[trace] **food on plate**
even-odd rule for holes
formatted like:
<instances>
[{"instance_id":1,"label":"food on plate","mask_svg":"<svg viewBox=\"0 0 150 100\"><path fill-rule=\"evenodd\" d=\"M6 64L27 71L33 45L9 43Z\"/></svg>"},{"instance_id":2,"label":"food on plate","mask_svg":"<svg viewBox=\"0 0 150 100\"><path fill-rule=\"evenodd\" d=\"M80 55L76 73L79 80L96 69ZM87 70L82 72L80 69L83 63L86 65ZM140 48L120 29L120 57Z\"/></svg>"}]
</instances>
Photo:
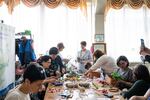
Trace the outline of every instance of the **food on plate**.
<instances>
[{"instance_id":1,"label":"food on plate","mask_svg":"<svg viewBox=\"0 0 150 100\"><path fill-rule=\"evenodd\" d=\"M80 76L76 73L72 71L71 72L67 74L65 80L76 81L76 80L79 81L80 80Z\"/></svg>"},{"instance_id":2,"label":"food on plate","mask_svg":"<svg viewBox=\"0 0 150 100\"><path fill-rule=\"evenodd\" d=\"M69 88L78 88L78 84L74 83L66 83L66 87Z\"/></svg>"},{"instance_id":3,"label":"food on plate","mask_svg":"<svg viewBox=\"0 0 150 100\"><path fill-rule=\"evenodd\" d=\"M79 77L79 76L76 72L72 71L71 71L65 76L68 77Z\"/></svg>"},{"instance_id":4,"label":"food on plate","mask_svg":"<svg viewBox=\"0 0 150 100\"><path fill-rule=\"evenodd\" d=\"M79 83L80 88L81 87L88 88L90 87L90 84L88 83L83 82Z\"/></svg>"},{"instance_id":5,"label":"food on plate","mask_svg":"<svg viewBox=\"0 0 150 100\"><path fill-rule=\"evenodd\" d=\"M109 91L112 92L118 92L120 90L117 88L110 88Z\"/></svg>"},{"instance_id":6,"label":"food on plate","mask_svg":"<svg viewBox=\"0 0 150 100\"><path fill-rule=\"evenodd\" d=\"M96 90L96 93L99 94L108 94L108 91L105 89L101 89L103 90Z\"/></svg>"},{"instance_id":7,"label":"food on plate","mask_svg":"<svg viewBox=\"0 0 150 100\"><path fill-rule=\"evenodd\" d=\"M83 92L81 93L85 92L85 88L84 87L80 87L79 85L78 89L79 87L80 92Z\"/></svg>"},{"instance_id":8,"label":"food on plate","mask_svg":"<svg viewBox=\"0 0 150 100\"><path fill-rule=\"evenodd\" d=\"M48 92L51 93L56 93L61 91L61 89L59 88L49 88Z\"/></svg>"},{"instance_id":9,"label":"food on plate","mask_svg":"<svg viewBox=\"0 0 150 100\"><path fill-rule=\"evenodd\" d=\"M67 77L66 79L65 77L65 81L69 80L70 81L75 81L79 79L76 77Z\"/></svg>"},{"instance_id":10,"label":"food on plate","mask_svg":"<svg viewBox=\"0 0 150 100\"><path fill-rule=\"evenodd\" d=\"M106 81L102 80L99 80L98 83L101 83L103 85L109 85Z\"/></svg>"}]
</instances>

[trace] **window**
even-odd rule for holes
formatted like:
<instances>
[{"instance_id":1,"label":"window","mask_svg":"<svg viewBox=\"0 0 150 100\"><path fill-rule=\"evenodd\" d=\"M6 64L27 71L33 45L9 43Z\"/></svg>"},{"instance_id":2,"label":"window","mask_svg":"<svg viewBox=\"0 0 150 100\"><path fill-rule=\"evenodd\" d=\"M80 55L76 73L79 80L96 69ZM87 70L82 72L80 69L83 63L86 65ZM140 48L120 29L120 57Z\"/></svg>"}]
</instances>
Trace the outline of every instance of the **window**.
<instances>
[{"instance_id":1,"label":"window","mask_svg":"<svg viewBox=\"0 0 150 100\"><path fill-rule=\"evenodd\" d=\"M118 10L110 9L106 17L105 26L105 35L107 46L107 54L112 56L116 58L120 56L120 55L124 55L128 57L129 61L134 62L141 61L140 58L139 52L140 46L140 39L143 38L147 47L150 47L150 40L149 42L150 36L150 28L149 30L150 24L150 9L149 9L144 6L141 8L136 10L132 9L127 6L124 6L122 9Z\"/></svg>"},{"instance_id":2,"label":"window","mask_svg":"<svg viewBox=\"0 0 150 100\"><path fill-rule=\"evenodd\" d=\"M64 50L63 55L71 57L75 56L80 48L80 42L84 40L85 41L87 42L87 48L90 48L92 44L92 28L94 24L90 24L92 23L94 19L90 17L92 17L91 4L88 5L87 9L88 17L86 18L81 11L80 8L76 9L70 9L63 5L57 8L53 9L47 8L46 6L42 5L36 7L30 8L27 7L22 3L16 7L15 8L12 15L8 15L7 6L3 5L0 10L0 19L4 20L4 23L10 25L14 26L15 28L16 33L21 32L27 29L27 30L31 30L32 36L33 34L34 43L34 47L37 55L41 54L45 54L47 50L49 50L51 46L56 46L58 42L63 42L65 46Z\"/></svg>"}]
</instances>

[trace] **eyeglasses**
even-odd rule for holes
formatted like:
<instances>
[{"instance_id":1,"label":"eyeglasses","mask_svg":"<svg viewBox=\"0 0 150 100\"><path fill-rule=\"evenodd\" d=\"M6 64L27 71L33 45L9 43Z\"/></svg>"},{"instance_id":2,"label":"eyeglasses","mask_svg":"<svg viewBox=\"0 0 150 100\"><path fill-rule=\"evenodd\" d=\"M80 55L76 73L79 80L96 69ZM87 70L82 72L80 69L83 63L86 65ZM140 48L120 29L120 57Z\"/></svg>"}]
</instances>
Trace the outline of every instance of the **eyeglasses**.
<instances>
[{"instance_id":1,"label":"eyeglasses","mask_svg":"<svg viewBox=\"0 0 150 100\"><path fill-rule=\"evenodd\" d=\"M119 65L123 65L127 63L125 61L121 61L120 60Z\"/></svg>"},{"instance_id":2,"label":"eyeglasses","mask_svg":"<svg viewBox=\"0 0 150 100\"><path fill-rule=\"evenodd\" d=\"M50 63L52 62L48 62L46 63Z\"/></svg>"},{"instance_id":3,"label":"eyeglasses","mask_svg":"<svg viewBox=\"0 0 150 100\"><path fill-rule=\"evenodd\" d=\"M121 65L125 64L125 62L120 62L122 63L118 63Z\"/></svg>"}]
</instances>

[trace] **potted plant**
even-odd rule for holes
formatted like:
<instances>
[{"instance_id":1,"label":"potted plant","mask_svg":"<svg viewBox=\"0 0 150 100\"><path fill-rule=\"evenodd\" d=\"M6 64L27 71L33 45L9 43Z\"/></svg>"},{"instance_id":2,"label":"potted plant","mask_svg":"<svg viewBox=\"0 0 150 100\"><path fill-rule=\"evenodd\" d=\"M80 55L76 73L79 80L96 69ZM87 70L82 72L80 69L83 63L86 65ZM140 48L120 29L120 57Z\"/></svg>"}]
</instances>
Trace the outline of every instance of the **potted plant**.
<instances>
[{"instance_id":1,"label":"potted plant","mask_svg":"<svg viewBox=\"0 0 150 100\"><path fill-rule=\"evenodd\" d=\"M106 82L111 85L115 86L116 82L119 80L123 80L123 79L120 74L116 72L112 72L112 74L111 75L107 75L106 78Z\"/></svg>"}]
</instances>

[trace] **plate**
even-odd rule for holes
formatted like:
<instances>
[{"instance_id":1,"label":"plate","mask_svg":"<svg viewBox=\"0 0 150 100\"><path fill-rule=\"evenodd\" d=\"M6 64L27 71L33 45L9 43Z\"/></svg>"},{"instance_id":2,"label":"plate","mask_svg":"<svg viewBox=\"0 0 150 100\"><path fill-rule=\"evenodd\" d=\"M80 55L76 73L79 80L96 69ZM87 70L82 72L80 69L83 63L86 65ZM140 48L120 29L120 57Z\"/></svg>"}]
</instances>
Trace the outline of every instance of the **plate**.
<instances>
[{"instance_id":1,"label":"plate","mask_svg":"<svg viewBox=\"0 0 150 100\"><path fill-rule=\"evenodd\" d=\"M63 84L63 82L55 82L51 84L54 84L52 85L58 86L62 86Z\"/></svg>"},{"instance_id":2,"label":"plate","mask_svg":"<svg viewBox=\"0 0 150 100\"><path fill-rule=\"evenodd\" d=\"M118 92L120 90L117 88L110 88L109 91L112 92Z\"/></svg>"},{"instance_id":3,"label":"plate","mask_svg":"<svg viewBox=\"0 0 150 100\"><path fill-rule=\"evenodd\" d=\"M66 83L66 87L69 88L78 88L78 84L74 83Z\"/></svg>"}]
</instances>

